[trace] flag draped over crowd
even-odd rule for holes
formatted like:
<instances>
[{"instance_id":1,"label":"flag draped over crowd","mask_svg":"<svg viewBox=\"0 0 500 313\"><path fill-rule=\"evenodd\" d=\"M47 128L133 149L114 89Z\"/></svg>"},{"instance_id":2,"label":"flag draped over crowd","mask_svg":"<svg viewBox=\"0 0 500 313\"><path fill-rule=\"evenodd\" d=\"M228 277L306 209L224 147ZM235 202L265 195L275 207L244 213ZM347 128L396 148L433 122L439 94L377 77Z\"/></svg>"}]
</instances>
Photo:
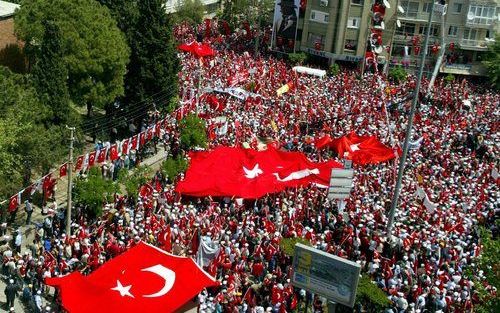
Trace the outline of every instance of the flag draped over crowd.
<instances>
[{"instance_id":1,"label":"flag draped over crowd","mask_svg":"<svg viewBox=\"0 0 500 313\"><path fill-rule=\"evenodd\" d=\"M315 145L317 149L330 148L337 152L338 156L347 158L357 164L363 165L370 164L375 164L387 161L395 158L400 152L400 150L395 151L391 148L384 145L374 136L360 136L353 132L339 138L333 139L328 135L327 135L316 140Z\"/></svg>"},{"instance_id":2,"label":"flag draped over crowd","mask_svg":"<svg viewBox=\"0 0 500 313\"><path fill-rule=\"evenodd\" d=\"M71 313L87 312L119 312L123 313L132 312L174 312L184 305L195 296L204 288L218 285L217 281L200 268L191 258L174 256L146 243L141 242L126 252L112 259L88 276L84 276L79 272L74 272L66 276L46 279L46 284L60 288L63 307Z\"/></svg>"},{"instance_id":3,"label":"flag draped over crowd","mask_svg":"<svg viewBox=\"0 0 500 313\"><path fill-rule=\"evenodd\" d=\"M295 187L313 184L323 187L328 187L332 168L341 168L342 164L332 161L318 163L312 162L303 154L299 152L284 152L271 147L263 151L250 149L226 147L219 147L211 151L194 152L190 154L191 161L184 180L178 183L176 191L182 194L193 196L233 196L252 199L261 197L267 194L279 192L288 187Z\"/></svg>"}]
</instances>

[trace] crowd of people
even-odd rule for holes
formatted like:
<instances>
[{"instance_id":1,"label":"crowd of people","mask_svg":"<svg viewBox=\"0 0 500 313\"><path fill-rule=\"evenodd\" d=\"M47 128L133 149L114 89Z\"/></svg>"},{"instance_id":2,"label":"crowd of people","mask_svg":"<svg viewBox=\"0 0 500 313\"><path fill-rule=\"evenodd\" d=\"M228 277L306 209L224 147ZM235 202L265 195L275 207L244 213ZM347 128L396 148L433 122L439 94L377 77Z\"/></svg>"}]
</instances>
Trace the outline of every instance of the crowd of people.
<instances>
[{"instance_id":1,"label":"crowd of people","mask_svg":"<svg viewBox=\"0 0 500 313\"><path fill-rule=\"evenodd\" d=\"M34 311L62 311L56 289L53 302L47 300L50 289L43 279L76 271L87 274L140 241L164 247L174 254L196 258L200 238L220 245L219 253L204 268L220 281L220 286L203 291L198 297L199 312L290 312L307 304L315 312L324 312L326 299L294 287L291 283L292 258L284 253L280 245L282 238L304 238L315 248L360 263L363 273L387 293L390 304L386 312L471 312L479 300L475 283L480 281L493 297L497 292L476 269L476 258L482 252L477 230L480 225L487 227L497 236L494 220L499 207L497 167L499 94L460 78L448 84L439 78L432 94L421 94L415 121L412 141L419 142L409 153L392 234L386 234L387 215L396 177L397 160L362 167L354 164L355 176L351 196L342 205L327 198L327 190L312 186L291 189L252 201L230 198L187 198L175 193L175 181L183 177L167 177L159 170L150 182L156 191L141 193L138 198L117 194L114 202L106 204L102 218L90 220L78 210L73 220L71 235L65 233L63 213L47 217L25 249L3 245L3 273L11 279L5 293L14 294L16 288ZM254 57L244 50L244 36L236 32L227 37L214 31L206 40L216 51L216 55L201 61L190 54L179 54L182 64L179 80L181 98L179 108L169 116L161 135L168 153L185 156L181 148L177 120L189 113L195 113L206 120L210 148L220 145L239 146L262 149L268 144L287 150L304 152L311 160L342 159L332 151L315 149L314 140L327 134L338 137L354 131L360 135L375 135L390 147L402 146L409 109L409 100L416 84L411 77L404 83L394 85L384 75L368 73L363 76L347 71L323 79L294 73L289 64L270 55ZM250 92L242 99L224 91L236 75L244 77L235 85ZM190 28L175 31L179 41L188 42L196 37ZM157 237L167 226L170 230L169 245ZM278 97L276 90L289 82L294 87ZM417 191L426 193L425 202L417 195Z\"/></svg>"}]
</instances>

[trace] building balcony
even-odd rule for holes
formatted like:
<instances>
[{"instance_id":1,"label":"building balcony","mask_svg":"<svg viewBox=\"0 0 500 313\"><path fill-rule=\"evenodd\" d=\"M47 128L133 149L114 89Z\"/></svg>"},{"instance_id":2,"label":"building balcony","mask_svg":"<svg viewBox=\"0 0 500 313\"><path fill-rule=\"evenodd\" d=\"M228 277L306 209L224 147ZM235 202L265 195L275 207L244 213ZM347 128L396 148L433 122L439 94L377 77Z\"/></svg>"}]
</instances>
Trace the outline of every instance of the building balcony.
<instances>
[{"instance_id":1,"label":"building balcony","mask_svg":"<svg viewBox=\"0 0 500 313\"><path fill-rule=\"evenodd\" d=\"M495 20L494 18L479 17L475 17L472 19L466 19L466 26L470 28L483 28L488 29L494 24Z\"/></svg>"},{"instance_id":2,"label":"building balcony","mask_svg":"<svg viewBox=\"0 0 500 313\"><path fill-rule=\"evenodd\" d=\"M460 39L460 48L466 50L484 51L488 49L487 42L488 41L482 40L464 39Z\"/></svg>"},{"instance_id":3,"label":"building balcony","mask_svg":"<svg viewBox=\"0 0 500 313\"><path fill-rule=\"evenodd\" d=\"M429 18L429 13L425 12L405 12L404 14L398 13L398 18L402 21L410 21L423 22L427 22ZM437 22L441 22L440 17L438 14L434 14L433 17L432 21L436 23Z\"/></svg>"}]
</instances>

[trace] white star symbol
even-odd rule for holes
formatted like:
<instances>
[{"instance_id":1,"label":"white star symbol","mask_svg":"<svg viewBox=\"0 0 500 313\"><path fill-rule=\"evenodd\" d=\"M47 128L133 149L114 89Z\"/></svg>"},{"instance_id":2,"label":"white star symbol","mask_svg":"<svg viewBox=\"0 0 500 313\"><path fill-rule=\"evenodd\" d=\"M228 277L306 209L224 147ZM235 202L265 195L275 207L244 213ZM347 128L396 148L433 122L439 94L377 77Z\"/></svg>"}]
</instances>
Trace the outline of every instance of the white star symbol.
<instances>
[{"instance_id":1,"label":"white star symbol","mask_svg":"<svg viewBox=\"0 0 500 313\"><path fill-rule=\"evenodd\" d=\"M111 290L118 291L122 297L127 296L134 298L134 297L130 292L132 285L125 286L124 287L118 279L117 282L117 286L113 288L111 288Z\"/></svg>"},{"instance_id":2,"label":"white star symbol","mask_svg":"<svg viewBox=\"0 0 500 313\"><path fill-rule=\"evenodd\" d=\"M250 179L254 179L255 178L261 174L263 174L263 171L259 168L259 164L257 163L252 170L248 170L247 168L243 167L243 169L245 173L245 177Z\"/></svg>"},{"instance_id":3,"label":"white star symbol","mask_svg":"<svg viewBox=\"0 0 500 313\"><path fill-rule=\"evenodd\" d=\"M361 144L352 144L354 145L350 145L351 152L352 151L358 151L360 150L359 145Z\"/></svg>"}]
</instances>

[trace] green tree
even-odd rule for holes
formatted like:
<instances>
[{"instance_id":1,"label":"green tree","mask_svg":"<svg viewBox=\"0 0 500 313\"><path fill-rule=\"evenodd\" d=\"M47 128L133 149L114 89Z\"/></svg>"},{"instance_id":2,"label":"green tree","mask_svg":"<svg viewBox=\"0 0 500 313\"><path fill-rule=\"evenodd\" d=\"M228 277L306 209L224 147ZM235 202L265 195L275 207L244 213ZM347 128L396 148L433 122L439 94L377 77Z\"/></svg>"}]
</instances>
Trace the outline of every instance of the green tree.
<instances>
[{"instance_id":1,"label":"green tree","mask_svg":"<svg viewBox=\"0 0 500 313\"><path fill-rule=\"evenodd\" d=\"M91 115L93 106L102 107L114 101L116 97L124 94L123 79L128 61L129 51L124 36L117 27L116 22L111 16L108 9L94 0L34 0L32 1L25 1L15 16L15 29L18 36L26 43L25 50L31 60L36 57L41 46L45 32L44 21L51 21L58 27L61 35L61 45L63 53L63 60L68 72L68 86L70 97L75 104L86 106L88 114Z\"/></svg>"},{"instance_id":2,"label":"green tree","mask_svg":"<svg viewBox=\"0 0 500 313\"><path fill-rule=\"evenodd\" d=\"M32 73L33 79L33 84L42 102L48 105L52 110L53 123L57 125L66 124L69 118L70 110L69 96L67 84L67 69L64 65L60 34L58 27L54 22L44 21L43 23L45 30L43 38Z\"/></svg>"},{"instance_id":3,"label":"green tree","mask_svg":"<svg viewBox=\"0 0 500 313\"><path fill-rule=\"evenodd\" d=\"M169 181L173 182L178 175L186 170L188 166L188 161L181 156L179 156L175 159L170 157L166 159L166 160L162 162L161 168L164 174L169 180Z\"/></svg>"},{"instance_id":4,"label":"green tree","mask_svg":"<svg viewBox=\"0 0 500 313\"><path fill-rule=\"evenodd\" d=\"M132 52L125 81L126 89L126 100L129 104L134 103L141 103L151 97L151 95L158 95L161 99L162 103L157 103L157 107L168 104L170 99L176 95L177 91L177 77L180 67L180 63L177 57L176 45L172 33L172 28L171 17L167 15L164 5L164 1L160 0L146 0L138 2L137 6L138 14L137 22L133 31L129 32L132 36L128 39Z\"/></svg>"},{"instance_id":5,"label":"green tree","mask_svg":"<svg viewBox=\"0 0 500 313\"><path fill-rule=\"evenodd\" d=\"M336 76L340 71L340 67L337 63L333 63L329 68L328 71L328 75L332 76Z\"/></svg>"},{"instance_id":6,"label":"green tree","mask_svg":"<svg viewBox=\"0 0 500 313\"><path fill-rule=\"evenodd\" d=\"M302 65L306 60L307 59L307 55L305 53L301 52L299 53L292 53L288 54L288 58L291 63L295 65Z\"/></svg>"},{"instance_id":7,"label":"green tree","mask_svg":"<svg viewBox=\"0 0 500 313\"><path fill-rule=\"evenodd\" d=\"M182 148L186 150L196 147L206 147L207 143L207 138L205 122L200 118L194 114L190 114L180 121L180 143Z\"/></svg>"},{"instance_id":8,"label":"green tree","mask_svg":"<svg viewBox=\"0 0 500 313\"><path fill-rule=\"evenodd\" d=\"M311 246L311 243L306 239L299 237L295 237L291 238L285 238L281 239L280 243L280 247L284 253L288 256L293 257L294 255L295 249L295 245L298 243L305 244L303 245Z\"/></svg>"},{"instance_id":9,"label":"green tree","mask_svg":"<svg viewBox=\"0 0 500 313\"><path fill-rule=\"evenodd\" d=\"M481 227L478 231L482 248L480 256L475 263L477 264L477 268L470 268L466 270L466 276L474 282L474 291L478 296L480 301L475 307L475 311L481 313L496 312L500 311L500 295L492 296L491 287L500 288L500 239L496 238L492 238L491 232L483 227ZM478 278L477 274L480 270L483 271L484 279ZM489 290L484 286L490 285Z\"/></svg>"},{"instance_id":10,"label":"green tree","mask_svg":"<svg viewBox=\"0 0 500 313\"><path fill-rule=\"evenodd\" d=\"M389 71L389 75L388 75L391 80L396 83L401 83L405 81L406 80L408 75L406 71L400 66L398 66L391 68Z\"/></svg>"},{"instance_id":11,"label":"green tree","mask_svg":"<svg viewBox=\"0 0 500 313\"><path fill-rule=\"evenodd\" d=\"M0 67L0 114L0 196L6 196L18 190L24 185L29 184L32 172L45 173L50 168L54 161L60 158L64 150L62 132L58 127L50 126L51 110L37 99L36 92L24 76L13 73L5 67Z\"/></svg>"},{"instance_id":12,"label":"green tree","mask_svg":"<svg viewBox=\"0 0 500 313\"><path fill-rule=\"evenodd\" d=\"M104 179L98 167L94 167L89 170L87 177L78 177L75 181L74 189L73 190L75 199L75 203L86 207L87 213L90 217L97 217L101 215L103 206L105 203L113 201L114 194L119 191L118 185L109 180Z\"/></svg>"},{"instance_id":13,"label":"green tree","mask_svg":"<svg viewBox=\"0 0 500 313\"><path fill-rule=\"evenodd\" d=\"M488 71L488 76L492 84L496 89L500 89L500 34L496 34L495 42L490 45L488 52L485 59L483 63L486 67Z\"/></svg>"},{"instance_id":14,"label":"green tree","mask_svg":"<svg viewBox=\"0 0 500 313\"><path fill-rule=\"evenodd\" d=\"M127 194L135 199L138 197L138 192L140 187L145 184L149 181L152 174L152 169L147 166L142 166L135 168L132 172L125 169L120 170L118 177L119 182L125 187Z\"/></svg>"},{"instance_id":15,"label":"green tree","mask_svg":"<svg viewBox=\"0 0 500 313\"><path fill-rule=\"evenodd\" d=\"M185 21L193 25L196 25L202 22L204 16L205 8L201 0L183 0L178 6L176 11L173 15L175 23L179 23Z\"/></svg>"}]
</instances>

